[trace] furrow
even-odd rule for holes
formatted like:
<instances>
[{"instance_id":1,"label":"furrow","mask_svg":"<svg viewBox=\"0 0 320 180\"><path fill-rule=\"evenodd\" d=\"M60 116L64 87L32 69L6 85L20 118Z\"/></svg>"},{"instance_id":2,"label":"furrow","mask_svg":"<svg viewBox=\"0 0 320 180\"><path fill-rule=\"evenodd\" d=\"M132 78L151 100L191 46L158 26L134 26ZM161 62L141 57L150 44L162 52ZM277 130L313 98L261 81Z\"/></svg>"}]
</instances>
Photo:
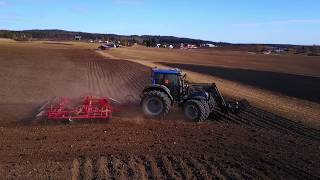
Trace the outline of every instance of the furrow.
<instances>
[{"instance_id":1,"label":"furrow","mask_svg":"<svg viewBox=\"0 0 320 180\"><path fill-rule=\"evenodd\" d=\"M100 67L100 63L97 63L97 73L99 77L99 81L101 93L100 96L104 96L103 97L108 95L105 87L106 81L105 81L101 66Z\"/></svg>"},{"instance_id":2,"label":"furrow","mask_svg":"<svg viewBox=\"0 0 320 180\"><path fill-rule=\"evenodd\" d=\"M99 74L99 65L97 61L95 61L94 66L94 75L96 80L97 90L99 96L102 96L103 92L102 93L101 82L101 78Z\"/></svg>"},{"instance_id":3,"label":"furrow","mask_svg":"<svg viewBox=\"0 0 320 180\"><path fill-rule=\"evenodd\" d=\"M183 173L183 176L187 178L185 179L196 179L196 177L193 173L192 170L183 159L183 158L177 156L176 158L178 163L179 163L179 165L181 168L181 173Z\"/></svg>"},{"instance_id":4,"label":"furrow","mask_svg":"<svg viewBox=\"0 0 320 180\"><path fill-rule=\"evenodd\" d=\"M161 173L159 167L157 165L155 158L151 156L146 156L147 164L147 168L150 169L146 171L150 173L149 178L150 179L164 179L164 178Z\"/></svg>"},{"instance_id":5,"label":"furrow","mask_svg":"<svg viewBox=\"0 0 320 180\"><path fill-rule=\"evenodd\" d=\"M142 161L141 160L141 159L134 157L130 157L128 162L129 168L133 170L134 174L132 178L133 179L148 179L148 175L146 171L146 169Z\"/></svg>"},{"instance_id":6,"label":"furrow","mask_svg":"<svg viewBox=\"0 0 320 180\"><path fill-rule=\"evenodd\" d=\"M181 179L186 179L187 174L186 171L179 161L176 156L170 156L169 155L168 160L171 161L172 166L175 170L178 174L179 172L179 177L183 178Z\"/></svg>"},{"instance_id":7,"label":"furrow","mask_svg":"<svg viewBox=\"0 0 320 180\"><path fill-rule=\"evenodd\" d=\"M212 165L213 165L219 174L222 174L220 175L226 178L224 179L232 179L232 175L231 177L230 174L225 170L226 168L224 167L216 161L212 158L212 157L208 159L211 164Z\"/></svg>"},{"instance_id":8,"label":"furrow","mask_svg":"<svg viewBox=\"0 0 320 180\"><path fill-rule=\"evenodd\" d=\"M198 159L198 161L202 164L203 164L204 167L209 174L211 177L212 175L212 179L217 179L222 180L226 179L221 173L215 166L216 165L214 165L206 160L207 159Z\"/></svg>"},{"instance_id":9,"label":"furrow","mask_svg":"<svg viewBox=\"0 0 320 180\"><path fill-rule=\"evenodd\" d=\"M161 160L162 160L164 167L165 168L168 175L167 177L170 179L181 179L181 177L179 175L174 169L170 161L169 161L167 156L163 156Z\"/></svg>"},{"instance_id":10,"label":"furrow","mask_svg":"<svg viewBox=\"0 0 320 180\"><path fill-rule=\"evenodd\" d=\"M111 178L108 168L108 159L105 157L102 157L98 158L98 159L96 163L94 179L111 179Z\"/></svg>"},{"instance_id":11,"label":"furrow","mask_svg":"<svg viewBox=\"0 0 320 180\"><path fill-rule=\"evenodd\" d=\"M156 160L157 165L160 170L160 174L161 173L163 177L171 179L173 179L170 175L168 171L165 166L164 161L163 163L162 157L157 157Z\"/></svg>"},{"instance_id":12,"label":"furrow","mask_svg":"<svg viewBox=\"0 0 320 180\"><path fill-rule=\"evenodd\" d=\"M193 158L191 158L187 160L187 164L191 167L192 167L194 173L199 179L203 179L207 180L212 179L204 169L202 165L195 159Z\"/></svg>"},{"instance_id":13,"label":"furrow","mask_svg":"<svg viewBox=\"0 0 320 180\"><path fill-rule=\"evenodd\" d=\"M117 179L127 179L127 168L123 162L117 157L115 156L111 156L112 160L111 160L115 174L114 172L114 178Z\"/></svg>"}]
</instances>

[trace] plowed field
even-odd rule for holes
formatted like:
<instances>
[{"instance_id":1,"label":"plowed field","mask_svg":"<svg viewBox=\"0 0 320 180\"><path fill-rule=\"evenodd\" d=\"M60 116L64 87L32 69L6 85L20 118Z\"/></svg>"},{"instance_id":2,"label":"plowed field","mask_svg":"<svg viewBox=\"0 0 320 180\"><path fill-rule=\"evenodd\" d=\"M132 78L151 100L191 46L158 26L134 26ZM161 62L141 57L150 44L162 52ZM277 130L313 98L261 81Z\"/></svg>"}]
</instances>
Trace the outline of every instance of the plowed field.
<instances>
[{"instance_id":1,"label":"plowed field","mask_svg":"<svg viewBox=\"0 0 320 180\"><path fill-rule=\"evenodd\" d=\"M43 102L54 96L78 97L89 93L101 96L107 96L125 102L128 95L138 102L140 92L149 81L150 69L144 66L128 61L105 58L86 47L81 47L56 43L31 43L1 42L0 51L0 73L2 86L0 104L0 145L0 179L137 179L320 179L320 131L302 124L250 105L238 115L223 115L218 111L207 121L202 123L186 122L178 109L173 109L166 119L160 120L145 119L140 112L138 107L123 109L123 113L117 114L109 123L81 122L66 125L57 123L51 124L40 123L32 124L34 113Z\"/></svg>"}]
</instances>

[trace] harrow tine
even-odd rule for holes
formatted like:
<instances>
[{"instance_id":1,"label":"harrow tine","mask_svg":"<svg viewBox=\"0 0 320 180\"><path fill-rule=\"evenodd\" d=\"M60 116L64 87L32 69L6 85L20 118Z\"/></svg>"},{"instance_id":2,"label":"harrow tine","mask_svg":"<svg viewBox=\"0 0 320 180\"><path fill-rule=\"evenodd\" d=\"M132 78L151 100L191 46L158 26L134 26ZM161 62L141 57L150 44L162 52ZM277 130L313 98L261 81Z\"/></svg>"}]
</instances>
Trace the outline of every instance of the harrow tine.
<instances>
[{"instance_id":1,"label":"harrow tine","mask_svg":"<svg viewBox=\"0 0 320 180\"><path fill-rule=\"evenodd\" d=\"M37 113L36 117L35 115L36 118L43 117L45 113L45 111L39 111L41 112Z\"/></svg>"},{"instance_id":2,"label":"harrow tine","mask_svg":"<svg viewBox=\"0 0 320 180\"><path fill-rule=\"evenodd\" d=\"M57 97L55 97L51 98L50 100L48 100L40 107L38 112L41 112L42 111L50 105L55 101L56 101Z\"/></svg>"},{"instance_id":3,"label":"harrow tine","mask_svg":"<svg viewBox=\"0 0 320 180\"><path fill-rule=\"evenodd\" d=\"M111 102L117 104L121 104L121 102L119 102L119 101L112 98L108 98Z\"/></svg>"}]
</instances>

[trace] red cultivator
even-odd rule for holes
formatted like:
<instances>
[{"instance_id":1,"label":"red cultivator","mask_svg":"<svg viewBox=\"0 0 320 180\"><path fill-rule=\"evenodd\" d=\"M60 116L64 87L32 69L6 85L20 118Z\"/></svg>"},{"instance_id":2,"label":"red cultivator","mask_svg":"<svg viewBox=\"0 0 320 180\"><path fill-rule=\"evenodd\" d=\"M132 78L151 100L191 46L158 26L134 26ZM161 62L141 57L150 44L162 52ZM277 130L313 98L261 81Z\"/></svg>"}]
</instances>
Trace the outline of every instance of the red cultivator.
<instances>
[{"instance_id":1,"label":"red cultivator","mask_svg":"<svg viewBox=\"0 0 320 180\"><path fill-rule=\"evenodd\" d=\"M82 102L76 103L68 98L64 98L54 99L46 104L40 109L40 113L36 116L44 117L51 120L70 120L91 119L111 119L113 110L111 105L109 99L105 98L97 98L92 96L88 96L83 98Z\"/></svg>"}]
</instances>

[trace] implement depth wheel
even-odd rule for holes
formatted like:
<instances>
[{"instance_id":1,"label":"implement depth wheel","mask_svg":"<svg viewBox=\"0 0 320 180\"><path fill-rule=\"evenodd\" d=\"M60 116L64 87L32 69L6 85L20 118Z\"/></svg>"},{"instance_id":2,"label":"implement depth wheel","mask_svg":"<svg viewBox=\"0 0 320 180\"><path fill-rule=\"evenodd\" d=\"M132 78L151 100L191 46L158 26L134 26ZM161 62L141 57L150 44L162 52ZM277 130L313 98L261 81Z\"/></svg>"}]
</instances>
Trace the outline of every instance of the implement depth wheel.
<instances>
[{"instance_id":1,"label":"implement depth wheel","mask_svg":"<svg viewBox=\"0 0 320 180\"><path fill-rule=\"evenodd\" d=\"M144 114L148 117L157 118L163 118L168 114L171 107L171 101L168 96L168 95L163 92L154 90L155 91L151 91L144 93L144 95L142 99L142 110Z\"/></svg>"},{"instance_id":2,"label":"implement depth wheel","mask_svg":"<svg viewBox=\"0 0 320 180\"><path fill-rule=\"evenodd\" d=\"M206 120L208 117L207 107L200 101L196 100L189 100L184 104L183 109L185 117L189 120L200 122ZM206 106L208 106L207 103Z\"/></svg>"}]
</instances>

